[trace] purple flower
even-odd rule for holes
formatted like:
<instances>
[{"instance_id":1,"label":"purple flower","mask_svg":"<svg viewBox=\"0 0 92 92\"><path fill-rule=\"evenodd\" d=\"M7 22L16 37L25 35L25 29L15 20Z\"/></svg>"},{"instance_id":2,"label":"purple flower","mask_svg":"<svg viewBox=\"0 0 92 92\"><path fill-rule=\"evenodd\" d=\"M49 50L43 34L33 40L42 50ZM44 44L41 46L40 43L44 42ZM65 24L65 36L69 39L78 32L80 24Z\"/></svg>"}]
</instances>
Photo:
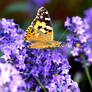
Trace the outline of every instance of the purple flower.
<instances>
[{"instance_id":1,"label":"purple flower","mask_svg":"<svg viewBox=\"0 0 92 92\"><path fill-rule=\"evenodd\" d=\"M78 16L75 16L74 18L73 16L71 20L69 19L67 19L65 23L65 28L66 26L66 22L69 20L70 22L68 23L71 23L67 25L67 27L70 32L70 33L67 37L68 44L68 48L72 48L71 54L74 56L80 56L80 58L82 54L85 54L87 58L87 62L90 62L91 64L92 60L92 54L91 56L92 51L90 45L90 38L91 40L90 32L90 28L88 24L86 19L84 17L84 19Z\"/></svg>"},{"instance_id":2,"label":"purple flower","mask_svg":"<svg viewBox=\"0 0 92 92\"><path fill-rule=\"evenodd\" d=\"M38 6L42 6L51 1L49 0L33 0L29 2L32 2Z\"/></svg>"},{"instance_id":3,"label":"purple flower","mask_svg":"<svg viewBox=\"0 0 92 92\"><path fill-rule=\"evenodd\" d=\"M72 49L74 50L71 51L71 53L73 56L78 56L79 55L79 51L80 49L76 47Z\"/></svg>"},{"instance_id":4,"label":"purple flower","mask_svg":"<svg viewBox=\"0 0 92 92\"><path fill-rule=\"evenodd\" d=\"M74 17L72 17L72 23L77 24L75 25L79 26L83 24L82 18L78 16ZM68 18L68 20L69 20L69 19Z\"/></svg>"},{"instance_id":5,"label":"purple flower","mask_svg":"<svg viewBox=\"0 0 92 92\"><path fill-rule=\"evenodd\" d=\"M27 75L28 79L26 77L26 81L29 80L28 83L27 81L29 92L31 87L32 88L36 87L35 92L39 92L37 91L42 89L40 88L39 84L37 84L37 82L34 78L34 77L38 78L38 79L42 84L43 86L49 90L49 92L59 92L57 91L62 92L60 91L64 92L70 90L72 92L72 90L77 90L77 89L79 90L79 88L76 82L72 82L74 81L70 78L72 77L66 78L66 76L70 76L69 73L70 66L69 65L66 54L64 53L63 48L59 48L51 50L49 49L31 49L33 50L29 49L27 50L28 58L27 57L25 62L27 63L28 61L30 65L26 64L27 66L25 67L29 68L29 73L28 77ZM68 79L70 79L70 83L69 81ZM78 92L76 91L74 91L76 92ZM72 87L69 87L70 86ZM79 92L81 91L78 91Z\"/></svg>"},{"instance_id":6,"label":"purple flower","mask_svg":"<svg viewBox=\"0 0 92 92\"><path fill-rule=\"evenodd\" d=\"M88 9L84 11L85 17L88 23L90 24L92 21L92 7L88 8Z\"/></svg>"},{"instance_id":7,"label":"purple flower","mask_svg":"<svg viewBox=\"0 0 92 92\"><path fill-rule=\"evenodd\" d=\"M45 87L49 89L49 92L74 92L72 91L76 92L80 92L80 90L77 83L72 80L70 75L67 74L65 75L60 76L62 75L53 75L53 80L51 80L50 84Z\"/></svg>"},{"instance_id":8,"label":"purple flower","mask_svg":"<svg viewBox=\"0 0 92 92\"><path fill-rule=\"evenodd\" d=\"M85 17L86 20L90 27L90 29L89 33L90 35L89 34L90 37L90 45L92 46L91 42L92 44L92 7L88 8L88 9L84 11Z\"/></svg>"},{"instance_id":9,"label":"purple flower","mask_svg":"<svg viewBox=\"0 0 92 92\"><path fill-rule=\"evenodd\" d=\"M6 90L6 88L7 85L9 84L9 87L13 89L9 89L8 87L9 91L12 90L14 90L10 92L23 92L18 90L20 89L21 90L23 89L21 87L23 84L25 88L25 83L26 83L26 87L27 87L29 92L33 91L37 92L41 90L41 88L39 84L38 83L35 78L37 78L43 86L49 90L49 92L52 92L52 88L51 90L52 87L54 92L60 91L58 92L62 92L75 90L74 91L77 92L76 90L78 90L78 92L80 92L78 87L77 83L73 82L73 81L70 76L69 73L70 66L67 59L67 56L64 50L63 49L65 48L41 49L31 49L26 47L27 42L24 42L24 34L25 34L23 30L18 25L13 22L13 20L7 19L2 19L0 22L0 49L2 52L2 54L0 62L6 63L1 66L5 65L7 66L6 69L3 67L0 69L3 70L3 69L10 72L7 72L7 76L4 75L0 76L2 80L1 85L3 85L2 81L3 83L3 80L5 84L6 82L8 83L6 86L1 86L4 87L5 87L4 90ZM11 65L15 66L14 71L13 73L13 70L11 70ZM21 84L23 80L22 80L21 76L22 76L25 81L26 82ZM14 77L10 77L11 73L13 74L14 73ZM16 75L15 73L18 69L18 73ZM20 84L20 87L17 88L17 84L19 86ZM19 84L18 82L17 80L19 80ZM20 74L22 75L20 76L19 74ZM20 77L18 77L19 75ZM4 79L5 77L5 81ZM12 83L11 81L12 79ZM9 63L11 64L8 64ZM19 91L16 91L17 90Z\"/></svg>"},{"instance_id":10,"label":"purple flower","mask_svg":"<svg viewBox=\"0 0 92 92\"><path fill-rule=\"evenodd\" d=\"M19 73L14 67L7 63L5 64L0 63L0 92L25 92L25 89L26 85L23 79L22 78L19 74Z\"/></svg>"},{"instance_id":11,"label":"purple flower","mask_svg":"<svg viewBox=\"0 0 92 92\"><path fill-rule=\"evenodd\" d=\"M2 18L2 20L0 20L0 49L2 52L2 56L0 57L6 61L9 60L7 61L12 61L9 63L11 63L20 69L24 69L25 67L24 61L26 56L26 51L24 41L24 33L25 35L24 30L23 30L18 26L20 25L18 25L15 23L14 23L13 19L8 19Z\"/></svg>"},{"instance_id":12,"label":"purple flower","mask_svg":"<svg viewBox=\"0 0 92 92\"><path fill-rule=\"evenodd\" d=\"M70 18L68 16L65 22L65 26L71 26L70 22Z\"/></svg>"}]
</instances>

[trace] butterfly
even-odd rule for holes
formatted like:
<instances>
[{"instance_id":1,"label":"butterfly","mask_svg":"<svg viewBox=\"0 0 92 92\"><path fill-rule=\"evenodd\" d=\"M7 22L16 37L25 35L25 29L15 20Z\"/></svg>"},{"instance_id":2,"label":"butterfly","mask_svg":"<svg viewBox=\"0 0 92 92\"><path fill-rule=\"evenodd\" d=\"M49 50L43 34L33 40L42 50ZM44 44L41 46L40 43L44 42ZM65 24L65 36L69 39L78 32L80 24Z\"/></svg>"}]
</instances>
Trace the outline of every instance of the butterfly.
<instances>
[{"instance_id":1,"label":"butterfly","mask_svg":"<svg viewBox=\"0 0 92 92\"><path fill-rule=\"evenodd\" d=\"M47 48L51 47L49 48L56 47L61 47L65 45L65 44L62 43L54 40L53 35L53 29L51 25L51 20L49 16L48 12L44 7L40 7L42 8L38 8L40 9L38 10L36 18L33 20L31 24L28 28L25 33L25 37L23 38L27 39L25 40L31 43L32 44L27 47L31 48Z\"/></svg>"}]
</instances>

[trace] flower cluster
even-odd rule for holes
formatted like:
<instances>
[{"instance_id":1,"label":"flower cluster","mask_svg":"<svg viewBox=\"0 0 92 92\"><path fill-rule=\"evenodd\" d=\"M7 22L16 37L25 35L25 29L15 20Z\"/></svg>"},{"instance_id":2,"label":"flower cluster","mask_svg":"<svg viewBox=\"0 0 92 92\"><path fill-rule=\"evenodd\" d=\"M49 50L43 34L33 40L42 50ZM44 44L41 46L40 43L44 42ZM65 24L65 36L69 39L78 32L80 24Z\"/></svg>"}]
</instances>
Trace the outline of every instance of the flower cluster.
<instances>
[{"instance_id":1,"label":"flower cluster","mask_svg":"<svg viewBox=\"0 0 92 92\"><path fill-rule=\"evenodd\" d=\"M85 18L88 24L89 24L90 30L90 44L92 47L92 7L88 8L90 9L84 11L85 15Z\"/></svg>"},{"instance_id":2,"label":"flower cluster","mask_svg":"<svg viewBox=\"0 0 92 92\"><path fill-rule=\"evenodd\" d=\"M26 58L26 63L31 65L27 65L27 66L29 69L29 74L31 75L29 75L27 80L25 81L29 80L27 84L29 85L29 88L28 89L36 87L35 92L38 92L40 90L40 86L39 85L35 79L35 77L41 82L43 86L49 90L49 92L68 92L66 91L72 92L74 89L74 92L80 92L79 87L78 89L78 84L72 80L69 74L69 70L70 68L66 55L64 55L64 52L62 48L59 48L51 50L49 49L38 49L40 50L36 49L32 49L34 50L29 49L27 50L28 58Z\"/></svg>"},{"instance_id":3,"label":"flower cluster","mask_svg":"<svg viewBox=\"0 0 92 92\"><path fill-rule=\"evenodd\" d=\"M92 24L92 7L88 8L90 9L84 11L85 17L85 18L90 25L91 23L91 27L92 26L91 22Z\"/></svg>"},{"instance_id":4,"label":"flower cluster","mask_svg":"<svg viewBox=\"0 0 92 92\"><path fill-rule=\"evenodd\" d=\"M87 19L82 19L81 17L77 16L73 17L71 18L73 19L71 19L67 17L67 20L65 22L65 27L68 27L68 29L71 33L71 34L67 36L68 46L68 47L73 49L71 52L72 55L75 56L80 56L84 54L86 55L86 58L87 62L91 63L92 61L92 56L91 52L92 54L92 49L90 48L90 44L89 44L91 36L89 26L86 20Z\"/></svg>"},{"instance_id":5,"label":"flower cluster","mask_svg":"<svg viewBox=\"0 0 92 92\"><path fill-rule=\"evenodd\" d=\"M20 69L24 69L25 67L24 61L26 56L26 51L24 43L24 38L23 40L24 34L24 30L23 30L18 26L20 25L15 24L13 20L14 19L8 19L2 18L4 19L0 20L0 49L2 52L2 57L1 55L2 62L3 62L7 61L13 64Z\"/></svg>"},{"instance_id":6,"label":"flower cluster","mask_svg":"<svg viewBox=\"0 0 92 92\"><path fill-rule=\"evenodd\" d=\"M3 18L0 22L0 50L2 51L2 55L0 61L1 63L5 63L6 64L1 64L0 68L1 90L2 91L7 92L4 90L9 90L11 92L25 92L20 90L24 90L24 88L21 88L22 86L25 87L25 84L28 90L28 92L39 92L41 89L39 82L46 88L50 92L65 92L67 91L72 92L72 91L76 92L80 92L79 88L76 82L74 82L69 74L70 65L69 64L67 59L67 55L63 52L64 47L60 48L46 49L31 49L26 47L26 42L24 42L24 36L25 32L16 24L14 22L12 19L7 19ZM7 79L6 76L3 74L7 72ZM25 81L25 83L23 82L22 77ZM12 66L15 66L15 68L12 68ZM38 81L40 82L37 81L36 79L40 80ZM17 72L18 70L18 74ZM5 77L5 81L4 79ZM9 63L11 64L8 64ZM20 74L22 75L19 75ZM13 85L14 84L16 85ZM20 85L20 88L19 86Z\"/></svg>"},{"instance_id":7,"label":"flower cluster","mask_svg":"<svg viewBox=\"0 0 92 92\"><path fill-rule=\"evenodd\" d=\"M7 63L5 64L0 63L0 92L25 92L26 85L24 81L20 75L19 74L19 73L14 67Z\"/></svg>"},{"instance_id":8,"label":"flower cluster","mask_svg":"<svg viewBox=\"0 0 92 92\"><path fill-rule=\"evenodd\" d=\"M50 84L49 84L45 87L49 89L49 92L74 92L72 91L76 92L80 92L80 90L77 83L72 80L70 75L65 74L67 75L61 74L63 75L53 75L53 79L51 80Z\"/></svg>"}]
</instances>

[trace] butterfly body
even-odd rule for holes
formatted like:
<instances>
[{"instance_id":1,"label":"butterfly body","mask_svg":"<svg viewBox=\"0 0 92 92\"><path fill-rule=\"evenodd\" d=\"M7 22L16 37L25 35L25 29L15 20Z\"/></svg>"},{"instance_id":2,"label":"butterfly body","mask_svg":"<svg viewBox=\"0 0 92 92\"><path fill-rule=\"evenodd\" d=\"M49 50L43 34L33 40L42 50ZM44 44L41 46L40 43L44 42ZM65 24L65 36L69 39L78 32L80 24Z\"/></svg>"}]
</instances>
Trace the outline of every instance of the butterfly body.
<instances>
[{"instance_id":1,"label":"butterfly body","mask_svg":"<svg viewBox=\"0 0 92 92\"><path fill-rule=\"evenodd\" d=\"M27 47L31 48L41 48L56 47L60 47L65 45L60 42L54 40L53 37L53 28L51 27L51 23L49 15L47 10L43 7L41 7L38 11L36 18L35 18L31 24L31 27L30 25L26 31L26 33L25 37L26 41L30 42L32 44Z\"/></svg>"}]
</instances>

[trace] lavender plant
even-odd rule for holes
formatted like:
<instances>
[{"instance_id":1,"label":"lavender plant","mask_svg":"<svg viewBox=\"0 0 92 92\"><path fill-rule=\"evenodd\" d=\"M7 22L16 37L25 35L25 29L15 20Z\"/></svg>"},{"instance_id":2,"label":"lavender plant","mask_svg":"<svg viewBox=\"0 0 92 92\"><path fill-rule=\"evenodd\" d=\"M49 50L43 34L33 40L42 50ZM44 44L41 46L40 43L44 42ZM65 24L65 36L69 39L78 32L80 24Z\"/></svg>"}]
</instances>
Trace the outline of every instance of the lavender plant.
<instances>
[{"instance_id":1,"label":"lavender plant","mask_svg":"<svg viewBox=\"0 0 92 92\"><path fill-rule=\"evenodd\" d=\"M68 91L72 92L74 90L76 92L80 92L79 88L78 87L77 83L72 80L70 75L69 74L70 65L69 64L67 58L64 54L64 50L63 52L62 48L57 48L59 49L55 49L51 51L52 50L46 49L45 50L41 49L40 50L36 49L32 50L28 49L27 54L28 52L28 59L27 57L26 62L30 62L30 65L28 65L32 67L29 67L30 71L30 73L29 74L34 77L30 78L30 82L29 80L28 83L29 85L33 80L33 84L32 84L28 87L31 88L29 87L34 88L36 85L36 91L34 92L38 92L39 89L40 91L40 87L35 80L35 76L38 80L39 78L39 80L44 87L48 89L49 92L61 92Z\"/></svg>"},{"instance_id":2,"label":"lavender plant","mask_svg":"<svg viewBox=\"0 0 92 92\"><path fill-rule=\"evenodd\" d=\"M19 26L20 25L15 24L13 20L14 19L8 19L2 18L0 21L0 49L2 52L1 60L2 58L1 62L5 62L7 61L15 66L20 69L24 69L25 67L24 61L26 56L26 51L23 38L25 33Z\"/></svg>"},{"instance_id":3,"label":"lavender plant","mask_svg":"<svg viewBox=\"0 0 92 92\"><path fill-rule=\"evenodd\" d=\"M67 19L65 23L65 27L68 27L68 29L71 33L71 34L67 36L68 46L70 48L72 48L71 54L74 56L79 56L83 54L85 54L87 58L87 60L86 58L87 63L91 63L92 61L92 55L91 57L92 50L89 43L91 36L90 35L90 31L89 26L86 20L87 19L82 19L81 17L75 16L77 17L72 17L72 20L69 20L71 19L67 17Z\"/></svg>"},{"instance_id":4,"label":"lavender plant","mask_svg":"<svg viewBox=\"0 0 92 92\"><path fill-rule=\"evenodd\" d=\"M90 41L90 44L92 48L92 43L91 45L92 41L92 34L91 36L92 32L92 7L91 7L89 8L88 9L84 11L85 17L86 20L89 25L90 29L89 27L90 31L89 30L90 34L90 39L91 37Z\"/></svg>"},{"instance_id":5,"label":"lavender plant","mask_svg":"<svg viewBox=\"0 0 92 92\"><path fill-rule=\"evenodd\" d=\"M0 92L25 92L26 85L25 82L19 74L19 70L18 72L14 67L15 66L10 65L12 64L4 63L6 64L0 63Z\"/></svg>"},{"instance_id":6,"label":"lavender plant","mask_svg":"<svg viewBox=\"0 0 92 92\"><path fill-rule=\"evenodd\" d=\"M67 27L70 32L70 35L67 36L68 46L68 48L72 48L72 49L70 53L74 56L75 56L75 60L79 61L84 64L85 69L87 77L88 77L89 82L92 88L92 83L90 75L87 67L87 63L91 64L92 62L92 56L91 52L92 54L92 49L90 45L90 39L92 38L90 32L90 27L86 19L84 18L82 18L78 16L74 16L74 18L73 16L71 20L68 16L65 22L65 27ZM76 57L77 55L77 59Z\"/></svg>"},{"instance_id":7,"label":"lavender plant","mask_svg":"<svg viewBox=\"0 0 92 92\"><path fill-rule=\"evenodd\" d=\"M9 72L8 76L11 72L12 73L11 67L14 67L15 71L19 71L18 76L22 77L22 78L18 78L22 80L21 81L24 81L22 85L19 84L21 87L24 83L24 87L26 87L27 91L30 92L38 92L42 90L45 92L49 91L50 92L74 92L80 92L80 90L77 83L72 80L70 75L69 74L69 69L71 68L68 62L66 53L64 52L63 48L45 49L31 49L26 47L26 43L27 44L24 40L24 36L25 32L11 19L7 19L3 18L0 22L0 50L2 51L2 55L0 60L1 64L1 69L0 69L2 73L0 76L2 80L2 84L4 81L5 75L1 75L5 73L6 72L1 70L4 69L6 70L10 69ZM18 88L17 90L17 84L7 88L9 89L8 90L7 92L15 92L15 91L11 91L14 89L10 89L14 86L16 87L16 92L21 92L23 92L18 90L22 88ZM4 87L4 91L5 90L6 90L6 86L5 86L1 86L2 89ZM15 84L16 83L20 83L20 80L16 80ZM13 80L13 78L9 79L10 77L7 79L12 80ZM16 75L14 71L14 75L17 76L17 74ZM8 69L6 69L6 65L7 67ZM2 67L5 66L5 68ZM14 76L15 80L17 77L15 78ZM23 78L23 80L21 79ZM5 64L2 64L3 63ZM9 68L8 67L9 65Z\"/></svg>"}]
</instances>

